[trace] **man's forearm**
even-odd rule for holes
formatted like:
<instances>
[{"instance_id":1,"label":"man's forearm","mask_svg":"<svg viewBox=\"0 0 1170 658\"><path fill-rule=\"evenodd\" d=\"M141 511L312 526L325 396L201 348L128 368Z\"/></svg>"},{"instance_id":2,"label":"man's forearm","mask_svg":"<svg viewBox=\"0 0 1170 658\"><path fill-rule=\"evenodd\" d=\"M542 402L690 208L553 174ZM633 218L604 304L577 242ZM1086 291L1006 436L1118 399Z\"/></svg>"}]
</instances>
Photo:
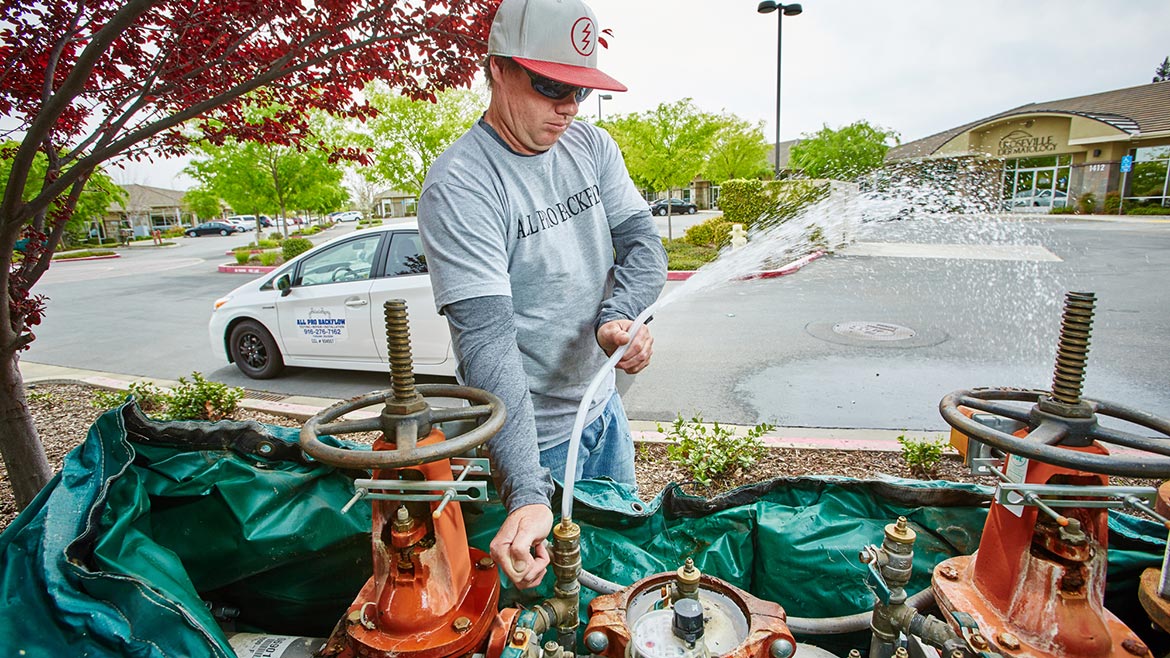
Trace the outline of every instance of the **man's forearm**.
<instances>
[{"instance_id":1,"label":"man's forearm","mask_svg":"<svg viewBox=\"0 0 1170 658\"><path fill-rule=\"evenodd\" d=\"M548 470L540 465L533 407L516 340L511 299L502 295L468 299L445 306L443 310L448 320L464 384L492 392L503 401L507 410L507 418L503 427L487 444L497 488L509 512L525 505L550 503L553 487Z\"/></svg>"},{"instance_id":2,"label":"man's forearm","mask_svg":"<svg viewBox=\"0 0 1170 658\"><path fill-rule=\"evenodd\" d=\"M617 319L633 319L656 300L666 281L666 256L657 227L647 211L629 219L613 229L612 236L616 253L615 278L613 296L603 301L594 325L595 332L603 323Z\"/></svg>"}]
</instances>

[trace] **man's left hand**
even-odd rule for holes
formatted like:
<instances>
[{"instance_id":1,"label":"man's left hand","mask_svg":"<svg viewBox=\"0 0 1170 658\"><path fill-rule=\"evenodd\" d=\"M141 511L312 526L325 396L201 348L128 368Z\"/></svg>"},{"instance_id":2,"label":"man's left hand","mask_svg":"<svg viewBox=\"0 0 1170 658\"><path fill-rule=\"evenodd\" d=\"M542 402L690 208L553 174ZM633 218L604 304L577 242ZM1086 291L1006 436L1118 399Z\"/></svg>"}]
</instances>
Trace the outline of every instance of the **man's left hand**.
<instances>
[{"instance_id":1,"label":"man's left hand","mask_svg":"<svg viewBox=\"0 0 1170 658\"><path fill-rule=\"evenodd\" d=\"M653 339L648 328L644 324L637 333L635 340L615 366L629 374L635 374L641 371L649 364L652 354ZM619 319L607 322L601 325L597 332L597 341L607 355L612 355L617 348L630 342L628 330L634 321L626 319Z\"/></svg>"}]
</instances>

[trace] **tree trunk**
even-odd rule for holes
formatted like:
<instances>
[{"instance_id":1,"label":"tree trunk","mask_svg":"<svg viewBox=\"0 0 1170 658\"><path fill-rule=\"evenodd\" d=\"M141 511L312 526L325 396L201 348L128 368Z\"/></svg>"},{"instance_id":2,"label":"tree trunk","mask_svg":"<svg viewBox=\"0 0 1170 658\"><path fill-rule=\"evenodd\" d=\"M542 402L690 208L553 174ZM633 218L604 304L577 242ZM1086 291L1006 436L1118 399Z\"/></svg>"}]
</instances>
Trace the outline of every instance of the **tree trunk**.
<instances>
[{"instance_id":1,"label":"tree trunk","mask_svg":"<svg viewBox=\"0 0 1170 658\"><path fill-rule=\"evenodd\" d=\"M9 482L13 490L17 507L22 510L30 503L52 476L48 462L27 402L22 378L18 366L19 358L15 353L3 356L3 363L0 367L0 415L0 452L7 470Z\"/></svg>"}]
</instances>

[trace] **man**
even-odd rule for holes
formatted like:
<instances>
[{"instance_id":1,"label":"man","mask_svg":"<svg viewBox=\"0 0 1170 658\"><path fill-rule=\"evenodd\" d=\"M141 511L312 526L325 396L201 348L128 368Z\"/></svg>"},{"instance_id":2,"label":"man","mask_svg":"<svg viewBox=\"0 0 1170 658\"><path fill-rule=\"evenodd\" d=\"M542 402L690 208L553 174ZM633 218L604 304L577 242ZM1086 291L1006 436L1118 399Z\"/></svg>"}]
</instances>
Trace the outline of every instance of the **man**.
<instances>
[{"instance_id":1,"label":"man","mask_svg":"<svg viewBox=\"0 0 1170 658\"><path fill-rule=\"evenodd\" d=\"M596 68L597 23L591 10L580 0L503 0L492 23L486 67L492 98L483 118L434 162L419 199L419 222L438 310L448 318L462 383L494 392L507 406L507 424L488 444L498 487L509 514L490 546L492 554L507 576L521 589L538 585L550 560L544 544L552 524L550 471L562 477L574 416L590 380L614 350L631 340L626 332L635 317L655 300L665 281L665 253L647 205L630 180L619 149L606 132L573 119L591 89L626 91L623 85ZM604 475L634 485L633 448L626 417L611 377L591 404L576 471L578 478ZM649 332L643 328L617 366L632 375L646 367L653 351Z\"/></svg>"}]
</instances>

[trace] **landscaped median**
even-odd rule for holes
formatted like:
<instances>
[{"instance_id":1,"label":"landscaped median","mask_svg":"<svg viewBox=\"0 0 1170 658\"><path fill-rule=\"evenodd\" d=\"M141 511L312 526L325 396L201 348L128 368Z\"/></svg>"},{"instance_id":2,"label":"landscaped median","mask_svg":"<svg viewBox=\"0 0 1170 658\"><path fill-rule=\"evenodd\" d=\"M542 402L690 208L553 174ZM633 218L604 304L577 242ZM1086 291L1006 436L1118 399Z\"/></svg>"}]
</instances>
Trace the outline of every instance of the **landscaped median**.
<instances>
[{"instance_id":1,"label":"landscaped median","mask_svg":"<svg viewBox=\"0 0 1170 658\"><path fill-rule=\"evenodd\" d=\"M86 261L119 258L119 254L113 251L105 250L79 250L79 251L57 252L52 258L53 262L66 261Z\"/></svg>"}]
</instances>

